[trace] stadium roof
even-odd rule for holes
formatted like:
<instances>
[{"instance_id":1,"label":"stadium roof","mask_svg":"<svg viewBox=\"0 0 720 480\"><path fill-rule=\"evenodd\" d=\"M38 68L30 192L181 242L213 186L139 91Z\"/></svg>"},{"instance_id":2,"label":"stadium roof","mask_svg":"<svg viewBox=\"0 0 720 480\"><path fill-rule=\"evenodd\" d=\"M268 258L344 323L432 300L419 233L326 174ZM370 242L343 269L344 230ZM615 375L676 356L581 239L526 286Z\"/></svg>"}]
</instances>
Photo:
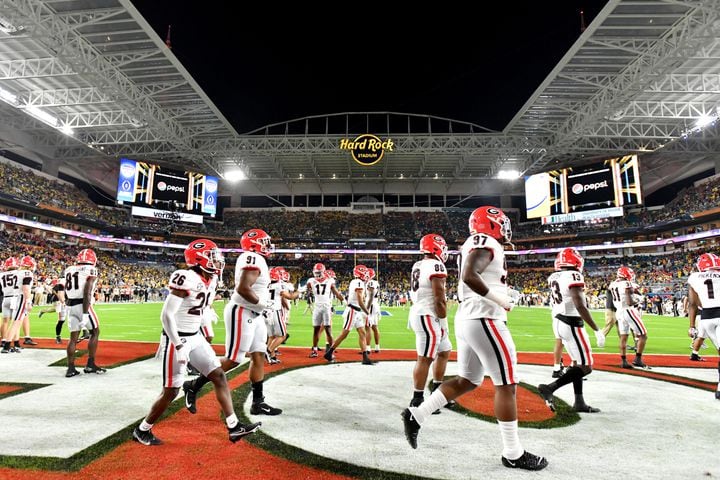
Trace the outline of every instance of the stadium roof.
<instances>
[{"instance_id":1,"label":"stadium roof","mask_svg":"<svg viewBox=\"0 0 720 480\"><path fill-rule=\"evenodd\" d=\"M413 181L415 191L440 184L461 186L456 193L475 191L481 180L495 177L504 168L530 173L598 158L637 152L644 154L645 192L658 188L671 174L675 180L712 167L720 149L717 121L720 98L720 11L715 0L611 0L502 132L488 131L476 125L436 117L387 112L352 112L293 120L243 134L235 130L128 0L0 0L0 140L4 148L57 160L111 189L119 155L221 174L240 165L258 191L291 191L313 188L323 190L329 181L341 180L352 188L375 184ZM340 139L366 133L392 137L396 148L374 167L362 167L338 148Z\"/></svg>"}]
</instances>

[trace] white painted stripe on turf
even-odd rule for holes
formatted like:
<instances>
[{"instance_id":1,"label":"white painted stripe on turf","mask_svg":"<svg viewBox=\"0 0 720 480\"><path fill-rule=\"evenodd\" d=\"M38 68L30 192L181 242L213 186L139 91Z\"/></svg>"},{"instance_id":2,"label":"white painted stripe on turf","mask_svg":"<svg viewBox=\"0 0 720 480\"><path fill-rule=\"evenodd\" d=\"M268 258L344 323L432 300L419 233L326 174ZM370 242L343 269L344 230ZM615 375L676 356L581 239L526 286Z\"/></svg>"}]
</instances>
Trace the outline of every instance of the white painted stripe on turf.
<instances>
[{"instance_id":1,"label":"white painted stripe on turf","mask_svg":"<svg viewBox=\"0 0 720 480\"><path fill-rule=\"evenodd\" d=\"M47 367L65 356L65 350L35 349L26 349L20 354L5 354L0 359L3 382L52 384L47 387L0 399L3 435L12 441L0 441L0 455L42 456L67 458L134 423L146 415L162 387L162 362L151 359L108 370L106 374L83 374L70 378L64 378L66 367ZM84 360L76 366L81 372L84 365ZM224 428L222 422L218 420L219 432Z\"/></svg>"},{"instance_id":2,"label":"white painted stripe on turf","mask_svg":"<svg viewBox=\"0 0 720 480\"><path fill-rule=\"evenodd\" d=\"M254 421L263 420L263 432L286 443L316 454L358 465L433 478L484 479L518 479L518 472L500 465L501 445L497 426L446 410L426 421L420 432L418 450L410 449L404 437L400 413L412 396L412 362L383 362L369 368L358 363L327 365L297 369L266 380L265 393L269 403L284 409L283 414L271 420L253 416ZM639 478L702 478L705 472L720 476L720 464L715 449L697 447L716 444L716 431L707 424L720 416L720 404L711 392L638 377L595 371L583 385L587 404L604 409L601 414L582 414L582 420L573 426L548 430L521 429L520 439L526 450L548 457L550 465L546 470L532 474L533 479L576 480L581 470L584 478L613 479L626 477L629 471ZM550 382L551 367L521 365L519 371L520 380L534 385ZM572 405L573 391L571 384L555 393ZM449 364L449 375L456 372L455 362ZM692 405L692 409L674 408L675 405ZM249 412L250 398L244 408Z\"/></svg>"}]
</instances>

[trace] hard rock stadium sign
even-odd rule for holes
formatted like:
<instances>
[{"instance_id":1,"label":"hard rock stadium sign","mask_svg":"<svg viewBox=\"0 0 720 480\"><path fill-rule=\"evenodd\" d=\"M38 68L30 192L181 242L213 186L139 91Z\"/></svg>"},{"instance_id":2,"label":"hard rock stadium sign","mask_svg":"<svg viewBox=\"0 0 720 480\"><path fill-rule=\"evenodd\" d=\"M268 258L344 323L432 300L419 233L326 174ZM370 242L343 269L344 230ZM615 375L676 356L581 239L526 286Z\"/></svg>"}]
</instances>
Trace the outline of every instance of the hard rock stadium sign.
<instances>
[{"instance_id":1,"label":"hard rock stadium sign","mask_svg":"<svg viewBox=\"0 0 720 480\"><path fill-rule=\"evenodd\" d=\"M376 164L383 158L385 151L393 152L394 146L392 139L383 140L372 134L363 134L352 140L347 138L341 139L339 147L342 150L346 150L350 151L352 158L358 163L364 166L370 166Z\"/></svg>"}]
</instances>

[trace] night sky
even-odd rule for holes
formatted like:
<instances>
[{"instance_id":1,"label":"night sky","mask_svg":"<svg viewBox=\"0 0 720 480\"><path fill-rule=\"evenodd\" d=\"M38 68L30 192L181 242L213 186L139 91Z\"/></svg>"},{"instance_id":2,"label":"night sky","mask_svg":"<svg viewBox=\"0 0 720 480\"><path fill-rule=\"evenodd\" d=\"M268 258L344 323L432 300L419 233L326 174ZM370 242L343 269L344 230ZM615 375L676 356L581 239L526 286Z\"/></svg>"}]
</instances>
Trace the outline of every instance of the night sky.
<instances>
[{"instance_id":1,"label":"night sky","mask_svg":"<svg viewBox=\"0 0 720 480\"><path fill-rule=\"evenodd\" d=\"M466 4L429 8L402 8L393 4L339 3L330 11L309 10L306 3L290 6L269 2L253 3L252 9L261 13L249 14L245 2L154 0L137 0L133 3L164 40L169 23L172 27L172 51L234 126L240 134L273 123L304 116L351 111L390 111L436 115L475 123L501 131L580 35L580 10L584 10L587 25L606 4L606 0L590 0L475 2L473 8L482 8L481 15L471 15Z\"/></svg>"}]
</instances>

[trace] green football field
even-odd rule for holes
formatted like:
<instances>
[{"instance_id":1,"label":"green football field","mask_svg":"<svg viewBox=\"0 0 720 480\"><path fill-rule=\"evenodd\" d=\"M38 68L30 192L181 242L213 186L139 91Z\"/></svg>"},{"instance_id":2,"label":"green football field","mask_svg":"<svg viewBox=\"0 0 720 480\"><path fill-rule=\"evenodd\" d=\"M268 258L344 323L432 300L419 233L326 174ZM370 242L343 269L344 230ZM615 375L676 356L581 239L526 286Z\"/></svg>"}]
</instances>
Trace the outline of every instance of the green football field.
<instances>
[{"instance_id":1,"label":"green football field","mask_svg":"<svg viewBox=\"0 0 720 480\"><path fill-rule=\"evenodd\" d=\"M101 339L157 342L161 329L159 317L162 304L158 303L142 304L97 304L95 308L101 323ZM539 352L552 350L553 336L549 310L545 308L525 308L517 307L509 315L509 326L519 351ZM668 317L644 314L643 318L647 328L649 337L645 353L664 353L685 354L689 353L690 340L687 336L688 322L686 317ZM380 322L381 348L414 349L414 333L406 328L408 309L397 307L382 308L391 315L384 315ZM288 345L310 347L312 338L311 313L303 313L305 306L303 301L291 310ZM54 327L58 316L53 312L44 314L42 318L38 318L39 307L34 307L31 316L32 336L54 338ZM605 349L596 349L593 332L587 328L595 352L618 353L618 338L615 328L609 333ZM215 326L215 344L224 344L224 325L222 319L223 302L216 302L214 306L222 320ZM334 315L333 333L337 335L342 327L341 315ZM352 333L342 346L352 348L357 346L357 335ZM604 324L604 312L593 312L593 317L601 328ZM452 342L455 347L453 324L455 305L449 311ZM68 337L67 326L63 326L63 339ZM319 345L324 346L324 334Z\"/></svg>"}]
</instances>

